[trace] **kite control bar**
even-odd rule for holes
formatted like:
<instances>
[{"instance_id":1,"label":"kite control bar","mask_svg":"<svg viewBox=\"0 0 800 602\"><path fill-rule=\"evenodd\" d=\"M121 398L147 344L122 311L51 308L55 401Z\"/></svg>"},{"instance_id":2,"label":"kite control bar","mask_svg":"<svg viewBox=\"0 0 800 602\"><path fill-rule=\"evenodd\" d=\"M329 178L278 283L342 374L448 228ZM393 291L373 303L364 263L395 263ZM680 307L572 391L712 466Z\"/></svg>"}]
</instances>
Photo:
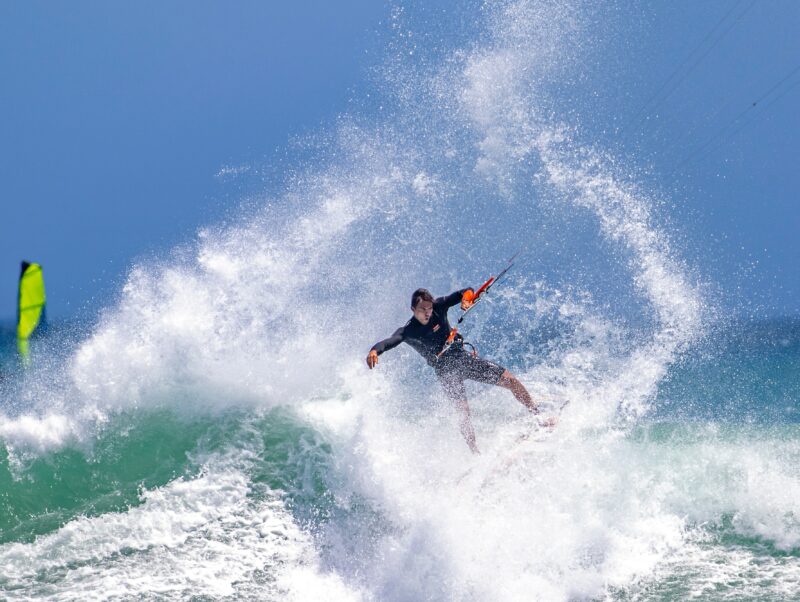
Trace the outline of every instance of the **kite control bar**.
<instances>
[{"instance_id":1,"label":"kite control bar","mask_svg":"<svg viewBox=\"0 0 800 602\"><path fill-rule=\"evenodd\" d=\"M466 315L471 311L486 292L494 285L503 278L508 271L513 267L514 261L521 251L520 248L507 262L506 267L495 276L490 277L487 281L482 284L474 294L472 299L473 303L469 308L462 313L458 320L458 324L462 323ZM457 340L458 331L457 328L452 328L441 351L436 356L437 360L443 356ZM475 353L474 346L473 353Z\"/></svg>"},{"instance_id":2,"label":"kite control bar","mask_svg":"<svg viewBox=\"0 0 800 602\"><path fill-rule=\"evenodd\" d=\"M519 255L520 251L517 251L508 261L505 268L495 276L490 277L487 281L483 283L479 289L475 293L473 299L473 304L459 317L458 321L459 325L463 321L465 316L472 310L486 292L500 280L513 267L515 258Z\"/></svg>"}]
</instances>

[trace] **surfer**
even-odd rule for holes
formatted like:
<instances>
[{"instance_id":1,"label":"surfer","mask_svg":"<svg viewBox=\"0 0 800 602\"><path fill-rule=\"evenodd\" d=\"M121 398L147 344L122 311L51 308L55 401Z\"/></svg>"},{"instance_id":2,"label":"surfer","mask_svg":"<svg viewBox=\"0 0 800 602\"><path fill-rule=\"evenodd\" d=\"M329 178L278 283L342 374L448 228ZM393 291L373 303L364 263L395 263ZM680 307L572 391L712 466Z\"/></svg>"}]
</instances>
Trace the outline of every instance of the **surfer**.
<instances>
[{"instance_id":1,"label":"surfer","mask_svg":"<svg viewBox=\"0 0 800 602\"><path fill-rule=\"evenodd\" d=\"M372 370L378 362L378 356L404 342L424 357L429 365L434 368L437 376L449 398L453 401L460 415L460 430L472 452L479 453L470 417L470 409L467 401L464 380L469 379L506 388L532 413L539 414L537 405L521 382L505 368L466 350L463 338L448 322L448 310L460 302L461 309L466 312L471 308L476 300L476 295L471 288L460 290L443 297L434 298L428 290L420 288L413 293L411 301L412 318L402 327L396 330L390 337L379 342L372 347L366 359L368 367ZM546 423L551 425L555 422L551 420Z\"/></svg>"}]
</instances>

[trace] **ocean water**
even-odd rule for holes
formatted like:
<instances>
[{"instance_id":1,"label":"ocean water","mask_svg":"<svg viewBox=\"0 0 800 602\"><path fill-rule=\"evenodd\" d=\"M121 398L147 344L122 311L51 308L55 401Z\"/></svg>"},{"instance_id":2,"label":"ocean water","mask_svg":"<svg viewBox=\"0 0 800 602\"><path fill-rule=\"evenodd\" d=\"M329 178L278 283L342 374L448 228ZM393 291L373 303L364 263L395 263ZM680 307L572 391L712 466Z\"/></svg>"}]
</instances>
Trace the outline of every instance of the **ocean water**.
<instances>
[{"instance_id":1,"label":"ocean water","mask_svg":"<svg viewBox=\"0 0 800 602\"><path fill-rule=\"evenodd\" d=\"M558 89L591 50L596 14L582 3L509 1L484 4L465 16L466 31L432 32L418 43L412 18L397 9L389 19L395 34L375 85L382 104L343 116L334 128L304 142L281 184L247 199L237 216L201 231L168 257L135 264L117 298L87 324L55 324L35 342L30 367L16 365L12 328L2 330L0 398L0 598L11 600L475 600L793 600L800 596L800 319L735 318L714 299L701 262L671 229L667 203L558 111ZM423 285L440 294L478 283L522 245L523 251L509 277L463 326L482 354L509 367L550 412L565 404L554 430L538 429L507 391L475 384L468 387L481 456L472 456L459 434L456 417L421 358L404 346L383 355L376 370L368 371L363 361L370 346L407 320L410 292Z\"/></svg>"}]
</instances>

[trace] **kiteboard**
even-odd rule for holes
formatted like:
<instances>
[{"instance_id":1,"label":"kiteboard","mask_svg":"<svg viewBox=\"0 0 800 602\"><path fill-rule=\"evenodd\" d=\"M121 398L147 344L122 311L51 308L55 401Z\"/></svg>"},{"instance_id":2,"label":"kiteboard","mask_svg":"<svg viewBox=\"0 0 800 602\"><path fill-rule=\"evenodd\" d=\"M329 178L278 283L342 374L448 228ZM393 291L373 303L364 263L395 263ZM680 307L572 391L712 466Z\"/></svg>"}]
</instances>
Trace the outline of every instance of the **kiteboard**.
<instances>
[{"instance_id":1,"label":"kiteboard","mask_svg":"<svg viewBox=\"0 0 800 602\"><path fill-rule=\"evenodd\" d=\"M558 405L556 410L549 415L552 420L536 417L532 419L528 418L510 442L495 453L493 458L487 462L482 463L482 469L477 466L471 467L456 479L456 484L460 484L471 477L483 473L478 489L484 489L501 476L508 473L515 465L532 453L536 453L538 448L542 448L553 435L557 428L559 419L562 411L569 403L568 399Z\"/></svg>"}]
</instances>

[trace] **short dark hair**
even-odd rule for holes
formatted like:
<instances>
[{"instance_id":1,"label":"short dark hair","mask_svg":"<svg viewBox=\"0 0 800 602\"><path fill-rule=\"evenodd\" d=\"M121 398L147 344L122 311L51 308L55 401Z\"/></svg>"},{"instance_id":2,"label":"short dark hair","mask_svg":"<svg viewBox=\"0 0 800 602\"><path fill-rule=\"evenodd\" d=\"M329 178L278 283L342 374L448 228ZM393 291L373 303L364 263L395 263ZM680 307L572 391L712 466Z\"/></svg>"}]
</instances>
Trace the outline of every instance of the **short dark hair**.
<instances>
[{"instance_id":1,"label":"short dark hair","mask_svg":"<svg viewBox=\"0 0 800 602\"><path fill-rule=\"evenodd\" d=\"M434 299L431 293L427 289L421 288L418 289L412 294L411 305L412 308L416 306L420 300L428 301L433 302Z\"/></svg>"}]
</instances>

